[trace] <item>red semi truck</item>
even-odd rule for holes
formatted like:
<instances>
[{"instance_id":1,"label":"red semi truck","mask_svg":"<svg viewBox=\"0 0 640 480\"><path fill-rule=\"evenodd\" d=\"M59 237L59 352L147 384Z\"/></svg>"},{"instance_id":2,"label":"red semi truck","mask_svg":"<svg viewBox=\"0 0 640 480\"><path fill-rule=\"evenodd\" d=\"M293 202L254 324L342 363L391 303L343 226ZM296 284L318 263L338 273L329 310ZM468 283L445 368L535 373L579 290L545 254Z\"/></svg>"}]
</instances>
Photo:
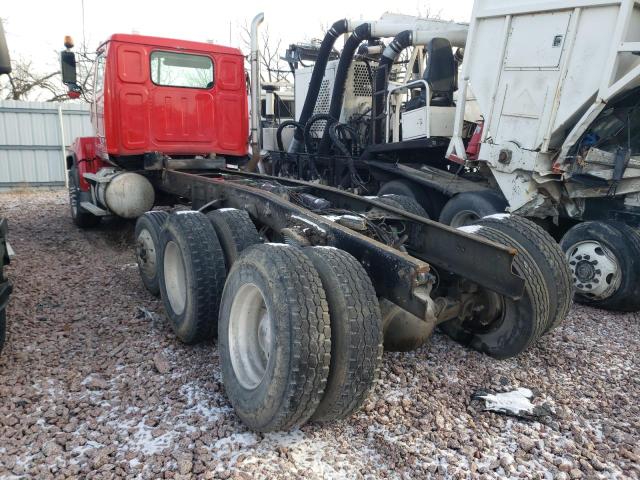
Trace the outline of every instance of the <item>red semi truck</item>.
<instances>
[{"instance_id":1,"label":"red semi truck","mask_svg":"<svg viewBox=\"0 0 640 480\"><path fill-rule=\"evenodd\" d=\"M113 35L99 50L92 115L96 136L77 140L68 155L71 212L79 227L94 225L105 214L136 218L136 255L142 279L149 292L161 296L169 322L181 342L192 343L217 337L225 390L238 415L252 430L267 431L292 428L309 420L328 421L346 417L363 403L378 373L384 348L408 350L422 345L437 325L462 344L498 358L510 357L527 348L566 316L571 296L571 283L559 281L557 271L569 275L559 247L544 231L522 218L486 218L471 229L457 230L426 219L420 205L404 196L363 197L316 183L273 177L225 167L248 162L248 97L241 51L209 44L134 35ZM75 63L70 41L61 56L63 77L73 93L75 86ZM253 43L251 78L257 79L258 49ZM191 210L153 210L154 205L187 205ZM255 148L256 130L252 129L252 143Z\"/></svg>"}]
</instances>

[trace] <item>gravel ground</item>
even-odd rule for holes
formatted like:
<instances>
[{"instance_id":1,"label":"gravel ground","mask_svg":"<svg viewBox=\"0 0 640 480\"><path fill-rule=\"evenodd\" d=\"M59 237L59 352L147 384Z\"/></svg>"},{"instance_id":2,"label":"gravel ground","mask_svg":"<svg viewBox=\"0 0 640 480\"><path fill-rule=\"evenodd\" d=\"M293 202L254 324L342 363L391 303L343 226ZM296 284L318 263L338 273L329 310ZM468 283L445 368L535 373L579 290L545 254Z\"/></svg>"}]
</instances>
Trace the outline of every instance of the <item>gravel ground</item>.
<instances>
[{"instance_id":1,"label":"gravel ground","mask_svg":"<svg viewBox=\"0 0 640 480\"><path fill-rule=\"evenodd\" d=\"M504 478L638 478L640 474L640 384L635 373L638 368L640 331L639 314L616 314L575 306L565 324L517 359L499 362L458 345L437 333L428 345L410 354L385 353L381 379L362 411L347 421L329 426L308 425L294 432L259 435L248 431L234 414L225 397L215 345L184 346L176 341L165 321L161 303L146 292L137 273L132 251L133 223L112 220L94 231L80 231L71 224L64 192L0 194L0 212L9 217L11 243L18 255L8 271L16 286L9 307L9 341L0 359L0 478L108 478L121 477L158 478L388 478ZM551 406L554 414L539 421L526 421L480 410L469 398L477 390L505 391L526 386Z\"/></svg>"}]
</instances>

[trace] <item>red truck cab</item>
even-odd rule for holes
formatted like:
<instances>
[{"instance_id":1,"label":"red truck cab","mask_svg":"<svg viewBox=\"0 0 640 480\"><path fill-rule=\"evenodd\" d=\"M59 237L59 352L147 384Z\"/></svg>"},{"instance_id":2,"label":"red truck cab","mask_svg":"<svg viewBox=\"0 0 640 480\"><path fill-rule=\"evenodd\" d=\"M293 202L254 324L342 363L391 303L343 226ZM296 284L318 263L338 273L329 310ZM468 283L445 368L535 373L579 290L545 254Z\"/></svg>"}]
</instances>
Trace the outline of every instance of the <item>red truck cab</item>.
<instances>
[{"instance_id":1,"label":"red truck cab","mask_svg":"<svg viewBox=\"0 0 640 480\"><path fill-rule=\"evenodd\" d=\"M156 171L167 165L167 156L182 163L183 168L202 168L201 160L194 157L216 156L209 161L218 166L224 165L223 159L246 157L248 152L248 99L243 55L238 49L205 43L138 35L114 34L98 48L91 113L95 136L76 138L67 156L67 161L72 218L76 224L83 227L95 225L102 216L114 214L126 218L135 218L153 207L156 201L154 188L150 180ZM69 88L69 96L76 99L82 92L76 81L76 61L71 37L65 39L66 50L61 53L62 80Z\"/></svg>"},{"instance_id":2,"label":"red truck cab","mask_svg":"<svg viewBox=\"0 0 640 480\"><path fill-rule=\"evenodd\" d=\"M92 121L96 136L96 155L103 160L109 158L126 168L127 158L138 157L146 153L157 152L171 156L187 156L211 154L235 156L247 155L248 125L248 107L243 55L238 49L205 43L138 35L114 34L100 46L96 63L95 92L92 107Z\"/></svg>"}]
</instances>

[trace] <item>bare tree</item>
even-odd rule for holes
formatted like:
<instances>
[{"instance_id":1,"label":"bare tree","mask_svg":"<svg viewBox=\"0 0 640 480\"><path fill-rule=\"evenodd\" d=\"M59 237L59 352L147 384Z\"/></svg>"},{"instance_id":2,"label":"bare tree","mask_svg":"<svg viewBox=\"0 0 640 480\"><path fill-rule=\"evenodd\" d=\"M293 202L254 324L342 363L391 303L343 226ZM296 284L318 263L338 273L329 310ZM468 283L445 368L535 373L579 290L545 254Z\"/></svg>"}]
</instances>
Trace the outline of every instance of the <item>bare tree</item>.
<instances>
[{"instance_id":1,"label":"bare tree","mask_svg":"<svg viewBox=\"0 0 640 480\"><path fill-rule=\"evenodd\" d=\"M9 100L37 100L46 98L56 100L63 94L64 90L62 85L59 80L59 71L47 72L39 72L33 65L32 61L20 58L12 61L12 73L8 79L4 79L0 89L2 98Z\"/></svg>"},{"instance_id":2,"label":"bare tree","mask_svg":"<svg viewBox=\"0 0 640 480\"><path fill-rule=\"evenodd\" d=\"M76 61L77 83L81 90L81 99L88 103L91 103L93 96L95 84L94 86L96 61L98 54L94 51L89 51L84 41L76 52Z\"/></svg>"},{"instance_id":3,"label":"bare tree","mask_svg":"<svg viewBox=\"0 0 640 480\"><path fill-rule=\"evenodd\" d=\"M69 100L67 89L61 80L60 70L48 71L42 71L35 66L32 61L20 57L12 61L12 73L8 78L4 78L0 84L0 98L9 100L60 101ZM76 53L77 65L77 82L81 89L81 99L89 103L93 95L94 69L96 54L88 52L86 47L82 46ZM59 52L55 52L56 57Z\"/></svg>"},{"instance_id":4,"label":"bare tree","mask_svg":"<svg viewBox=\"0 0 640 480\"><path fill-rule=\"evenodd\" d=\"M286 62L282 59L280 55L282 43L281 39L275 40L271 38L268 27L261 29L261 63L260 76L262 82L268 82L272 83L281 82L289 82L291 77L291 72ZM250 53L251 38L249 26L245 23L242 29L241 37L246 51ZM248 55L246 58L248 62Z\"/></svg>"}]
</instances>

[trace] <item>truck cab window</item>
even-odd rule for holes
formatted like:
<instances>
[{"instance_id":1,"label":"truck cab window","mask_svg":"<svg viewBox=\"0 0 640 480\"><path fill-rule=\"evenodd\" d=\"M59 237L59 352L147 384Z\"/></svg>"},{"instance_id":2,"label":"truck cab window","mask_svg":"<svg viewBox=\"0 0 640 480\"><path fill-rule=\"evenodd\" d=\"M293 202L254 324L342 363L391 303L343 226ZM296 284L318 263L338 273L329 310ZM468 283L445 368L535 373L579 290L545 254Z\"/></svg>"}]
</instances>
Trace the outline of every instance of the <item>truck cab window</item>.
<instances>
[{"instance_id":1,"label":"truck cab window","mask_svg":"<svg viewBox=\"0 0 640 480\"><path fill-rule=\"evenodd\" d=\"M150 61L151 77L153 83L163 86L181 87L207 89L212 88L214 84L214 66L211 58L205 56L161 51L156 51L151 53Z\"/></svg>"},{"instance_id":2,"label":"truck cab window","mask_svg":"<svg viewBox=\"0 0 640 480\"><path fill-rule=\"evenodd\" d=\"M104 82L105 58L106 57L102 54L97 57L96 64L95 92L96 91L98 92L103 90Z\"/></svg>"}]
</instances>

